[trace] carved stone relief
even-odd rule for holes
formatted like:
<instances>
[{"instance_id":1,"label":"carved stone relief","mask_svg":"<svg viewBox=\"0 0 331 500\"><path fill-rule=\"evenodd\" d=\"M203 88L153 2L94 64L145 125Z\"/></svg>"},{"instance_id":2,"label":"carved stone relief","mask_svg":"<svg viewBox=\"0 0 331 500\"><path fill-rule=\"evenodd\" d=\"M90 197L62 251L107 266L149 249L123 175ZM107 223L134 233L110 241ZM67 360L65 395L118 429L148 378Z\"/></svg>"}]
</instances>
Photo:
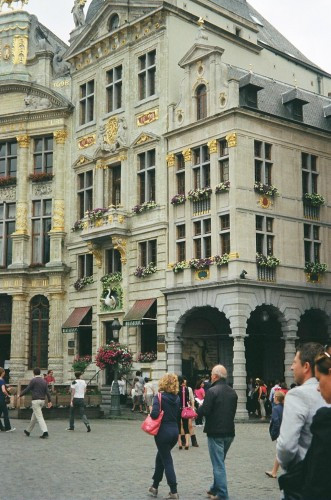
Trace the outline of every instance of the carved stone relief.
<instances>
[{"instance_id":1,"label":"carved stone relief","mask_svg":"<svg viewBox=\"0 0 331 500\"><path fill-rule=\"evenodd\" d=\"M48 195L52 194L52 183L39 183L35 185L33 185L33 195L35 196L39 196Z\"/></svg>"},{"instance_id":2,"label":"carved stone relief","mask_svg":"<svg viewBox=\"0 0 331 500\"><path fill-rule=\"evenodd\" d=\"M16 187L14 186L7 186L9 187L4 187L0 189L0 199L4 201L11 201L16 199Z\"/></svg>"},{"instance_id":3,"label":"carved stone relief","mask_svg":"<svg viewBox=\"0 0 331 500\"><path fill-rule=\"evenodd\" d=\"M25 106L27 110L37 110L48 109L52 107L52 104L48 98L36 96L29 95L25 95L24 100Z\"/></svg>"}]
</instances>

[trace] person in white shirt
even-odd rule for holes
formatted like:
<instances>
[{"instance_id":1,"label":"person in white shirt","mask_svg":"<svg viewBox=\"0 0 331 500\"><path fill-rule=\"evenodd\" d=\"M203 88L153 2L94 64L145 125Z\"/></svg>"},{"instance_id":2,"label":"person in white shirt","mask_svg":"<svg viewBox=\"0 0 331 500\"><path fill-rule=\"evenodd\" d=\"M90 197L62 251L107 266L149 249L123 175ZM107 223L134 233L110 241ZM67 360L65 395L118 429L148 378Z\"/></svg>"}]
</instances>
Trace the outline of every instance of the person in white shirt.
<instances>
[{"instance_id":1,"label":"person in white shirt","mask_svg":"<svg viewBox=\"0 0 331 500\"><path fill-rule=\"evenodd\" d=\"M146 407L146 413L152 411L153 402L153 398L155 394L154 390L154 386L152 382L146 376L144 379L145 384L144 385L144 396Z\"/></svg>"},{"instance_id":2,"label":"person in white shirt","mask_svg":"<svg viewBox=\"0 0 331 500\"><path fill-rule=\"evenodd\" d=\"M79 408L80 416L84 423L87 429L87 432L91 432L91 428L88 420L85 413L84 398L86 391L86 382L80 378L82 374L78 370L75 374L75 379L71 385L71 398L69 420L69 426L66 430L70 431L74 431L74 426L75 408Z\"/></svg>"}]
</instances>

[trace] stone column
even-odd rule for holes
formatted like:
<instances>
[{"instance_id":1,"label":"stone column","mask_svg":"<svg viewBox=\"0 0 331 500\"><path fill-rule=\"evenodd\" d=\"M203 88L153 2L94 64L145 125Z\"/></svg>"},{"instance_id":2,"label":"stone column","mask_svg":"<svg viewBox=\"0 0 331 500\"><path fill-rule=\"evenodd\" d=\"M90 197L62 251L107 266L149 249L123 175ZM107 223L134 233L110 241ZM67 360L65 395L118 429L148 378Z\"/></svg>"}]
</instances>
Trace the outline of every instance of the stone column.
<instances>
[{"instance_id":1,"label":"stone column","mask_svg":"<svg viewBox=\"0 0 331 500\"><path fill-rule=\"evenodd\" d=\"M168 323L166 339L166 347L167 367L167 371L172 373L181 374L182 372L182 341L180 337L175 330L176 328L174 319L168 317ZM168 309L168 315L169 313L169 307Z\"/></svg>"},{"instance_id":2,"label":"stone column","mask_svg":"<svg viewBox=\"0 0 331 500\"><path fill-rule=\"evenodd\" d=\"M298 328L298 324L297 320L292 319L287 322L282 324L282 328L284 343L285 344L284 349L284 369L285 381L288 387L292 384L294 380L291 368L296 351L296 342L298 339L297 334Z\"/></svg>"},{"instance_id":3,"label":"stone column","mask_svg":"<svg viewBox=\"0 0 331 500\"><path fill-rule=\"evenodd\" d=\"M94 207L104 207L104 170L108 168L107 167L106 163L101 160L98 160L96 164L94 180Z\"/></svg>"},{"instance_id":4,"label":"stone column","mask_svg":"<svg viewBox=\"0 0 331 500\"><path fill-rule=\"evenodd\" d=\"M56 381L61 383L63 379L63 342L62 325L64 321L63 317L64 305L64 294L60 292L51 292L49 296L50 306L49 336L49 350L48 367L53 370Z\"/></svg>"},{"instance_id":5,"label":"stone column","mask_svg":"<svg viewBox=\"0 0 331 500\"><path fill-rule=\"evenodd\" d=\"M25 294L12 295L12 314L11 345L10 368L10 382L16 382L24 378L24 375L27 368L27 357L26 353L27 339L26 333L28 324L26 316L27 302L27 298Z\"/></svg>"},{"instance_id":6,"label":"stone column","mask_svg":"<svg viewBox=\"0 0 331 500\"><path fill-rule=\"evenodd\" d=\"M16 227L15 231L12 235L13 245L13 259L10 268L23 268L29 266L28 257L29 255L27 246L29 238L28 233L28 206L27 202L28 172L29 147L30 143L30 137L27 135L21 135L16 138L19 146L18 163L18 171L19 173L16 191Z\"/></svg>"},{"instance_id":7,"label":"stone column","mask_svg":"<svg viewBox=\"0 0 331 500\"><path fill-rule=\"evenodd\" d=\"M59 266L63 264L63 242L65 234L64 226L65 224L65 186L64 186L66 158L65 151L65 145L68 134L66 130L58 130L54 132L55 146L54 153L54 192L52 212L53 212L52 228L50 232L50 262L46 264L49 267Z\"/></svg>"}]
</instances>

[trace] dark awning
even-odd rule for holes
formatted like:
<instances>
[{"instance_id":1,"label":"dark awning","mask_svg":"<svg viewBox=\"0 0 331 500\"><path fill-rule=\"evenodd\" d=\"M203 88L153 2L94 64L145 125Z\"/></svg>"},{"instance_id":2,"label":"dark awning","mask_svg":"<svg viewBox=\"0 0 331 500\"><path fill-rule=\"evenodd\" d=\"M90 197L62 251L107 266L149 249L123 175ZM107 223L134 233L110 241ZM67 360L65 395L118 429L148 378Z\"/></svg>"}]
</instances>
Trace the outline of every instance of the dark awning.
<instances>
[{"instance_id":1,"label":"dark awning","mask_svg":"<svg viewBox=\"0 0 331 500\"><path fill-rule=\"evenodd\" d=\"M142 300L137 300L134 304L130 310L126 315L123 320L123 324L127 326L140 326L147 323L151 322L156 321L156 318L150 317L145 317L148 312L152 306L156 301L156 299L144 299Z\"/></svg>"},{"instance_id":2,"label":"dark awning","mask_svg":"<svg viewBox=\"0 0 331 500\"><path fill-rule=\"evenodd\" d=\"M75 333L78 331L78 327L81 326L91 326L89 325L83 325L81 324L84 319L91 310L91 306L86 306L88 307L83 307L75 308L70 315L63 325L62 328L62 333Z\"/></svg>"}]
</instances>

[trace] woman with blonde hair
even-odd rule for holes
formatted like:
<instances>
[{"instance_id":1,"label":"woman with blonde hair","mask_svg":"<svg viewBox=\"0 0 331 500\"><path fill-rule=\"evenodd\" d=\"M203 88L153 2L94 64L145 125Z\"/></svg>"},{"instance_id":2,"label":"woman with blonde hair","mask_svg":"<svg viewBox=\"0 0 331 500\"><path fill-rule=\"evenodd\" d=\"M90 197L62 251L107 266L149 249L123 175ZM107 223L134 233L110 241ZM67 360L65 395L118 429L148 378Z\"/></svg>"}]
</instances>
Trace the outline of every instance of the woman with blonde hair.
<instances>
[{"instance_id":1,"label":"woman with blonde hair","mask_svg":"<svg viewBox=\"0 0 331 500\"><path fill-rule=\"evenodd\" d=\"M161 394L161 406L158 395L154 396L152 410L150 415L152 419L157 419L162 409L164 413L158 434L154 437L157 448L157 452L152 486L148 490L152 497L157 497L159 484L162 480L164 471L165 473L167 482L170 488L170 491L166 499L178 499L176 474L175 473L171 452L172 448L176 445L178 438L178 420L180 416L180 401L177 394L179 387L177 375L169 373L164 375L159 382L159 390Z\"/></svg>"}]
</instances>

